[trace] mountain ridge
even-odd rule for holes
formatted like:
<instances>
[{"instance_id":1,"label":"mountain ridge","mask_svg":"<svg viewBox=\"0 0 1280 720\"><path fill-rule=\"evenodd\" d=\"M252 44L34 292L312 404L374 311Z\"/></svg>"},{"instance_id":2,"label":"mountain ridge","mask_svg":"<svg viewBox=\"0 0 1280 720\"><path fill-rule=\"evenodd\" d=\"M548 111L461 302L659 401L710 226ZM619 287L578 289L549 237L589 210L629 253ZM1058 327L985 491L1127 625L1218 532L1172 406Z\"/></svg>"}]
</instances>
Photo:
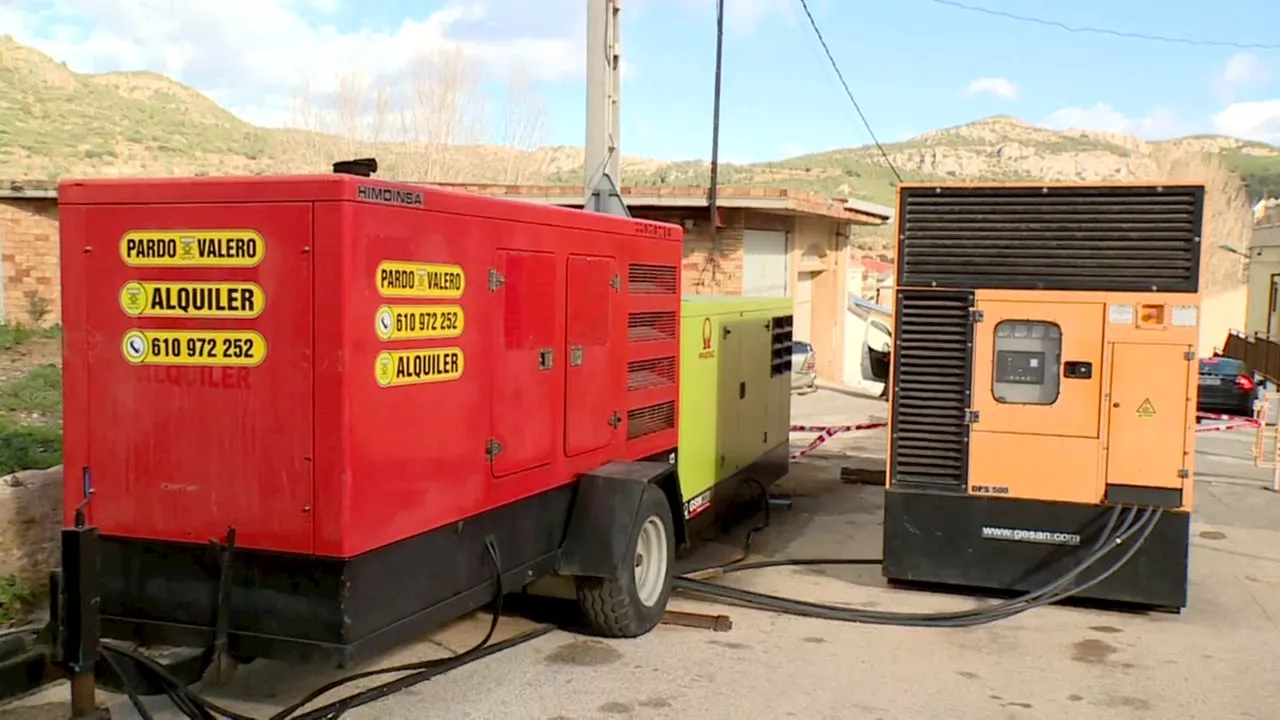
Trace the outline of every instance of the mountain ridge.
<instances>
[{"instance_id":1,"label":"mountain ridge","mask_svg":"<svg viewBox=\"0 0 1280 720\"><path fill-rule=\"evenodd\" d=\"M494 144L454 145L362 141L308 130L258 127L242 120L199 91L155 72L80 73L5 35L0 38L0 176L7 180L53 180L68 176L258 174L327 171L331 161L364 153L380 157L384 177L414 181L545 184L581 183L584 158L582 147L548 146L526 150ZM1248 184L1251 200L1280 192L1280 148L1224 136L1199 135L1150 142L1134 136L1084 129L1051 130L1005 114L935 130L882 147L894 168L889 168L876 145L840 148L771 161L720 166L720 179L725 185L770 185L892 204L898 174L904 181L1077 181L1152 180L1158 176L1162 155L1206 153L1218 156ZM624 185L706 185L710 166L704 159L673 161L623 156Z\"/></svg>"}]
</instances>

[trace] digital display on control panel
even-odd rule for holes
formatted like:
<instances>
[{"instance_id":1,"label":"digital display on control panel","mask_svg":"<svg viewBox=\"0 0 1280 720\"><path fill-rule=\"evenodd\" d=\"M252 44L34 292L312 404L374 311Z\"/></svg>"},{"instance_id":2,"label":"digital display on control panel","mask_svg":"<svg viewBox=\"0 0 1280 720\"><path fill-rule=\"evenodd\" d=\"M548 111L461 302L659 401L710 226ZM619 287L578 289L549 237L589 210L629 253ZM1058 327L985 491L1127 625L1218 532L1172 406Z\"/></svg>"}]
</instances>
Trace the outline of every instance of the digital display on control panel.
<instances>
[{"instance_id":1,"label":"digital display on control panel","mask_svg":"<svg viewBox=\"0 0 1280 720\"><path fill-rule=\"evenodd\" d=\"M1003 350L996 353L996 382L1041 385L1045 380L1046 355L1044 352Z\"/></svg>"}]
</instances>

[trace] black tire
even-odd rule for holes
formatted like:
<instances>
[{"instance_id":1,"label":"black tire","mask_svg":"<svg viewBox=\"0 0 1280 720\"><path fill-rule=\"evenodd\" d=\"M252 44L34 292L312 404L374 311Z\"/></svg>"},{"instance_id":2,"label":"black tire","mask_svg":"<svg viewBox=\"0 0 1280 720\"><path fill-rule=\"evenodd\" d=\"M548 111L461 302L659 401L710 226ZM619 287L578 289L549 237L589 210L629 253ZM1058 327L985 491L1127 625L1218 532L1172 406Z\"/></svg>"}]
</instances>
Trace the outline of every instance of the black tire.
<instances>
[{"instance_id":1,"label":"black tire","mask_svg":"<svg viewBox=\"0 0 1280 720\"><path fill-rule=\"evenodd\" d=\"M672 513L664 492L657 485L649 484L644 490L623 565L615 578L594 578L580 577L576 579L576 596L590 630L607 637L628 638L641 636L653 629L662 619L671 593L675 551L675 537ZM637 588L634 564L643 528L650 519L659 522L666 540L661 591L652 605L645 605Z\"/></svg>"}]
</instances>

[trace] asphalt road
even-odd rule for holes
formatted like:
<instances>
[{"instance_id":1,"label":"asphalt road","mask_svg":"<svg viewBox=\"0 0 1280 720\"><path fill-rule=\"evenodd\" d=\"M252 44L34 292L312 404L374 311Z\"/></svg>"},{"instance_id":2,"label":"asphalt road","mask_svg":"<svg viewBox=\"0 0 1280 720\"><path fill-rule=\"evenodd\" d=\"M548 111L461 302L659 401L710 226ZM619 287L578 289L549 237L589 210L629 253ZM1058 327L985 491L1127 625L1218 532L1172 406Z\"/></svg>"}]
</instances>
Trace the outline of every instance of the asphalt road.
<instances>
[{"instance_id":1,"label":"asphalt road","mask_svg":"<svg viewBox=\"0 0 1280 720\"><path fill-rule=\"evenodd\" d=\"M805 718L930 719L1073 718L1271 719L1280 716L1280 631L1280 495L1268 492L1269 471L1255 469L1249 457L1250 431L1200 435L1190 608L1180 615L1123 613L1060 607L1044 608L976 629L901 629L826 622L676 598L674 608L729 614L735 626L727 633L665 626L636 641L602 641L559 631L347 714L345 718L584 720L588 718ZM841 468L882 469L885 441L883 430L837 439L800 463L780 488L795 501L755 543L761 557L874 556L879 553L881 490L841 480ZM731 576L744 587L855 607L906 610L957 610L975 602L969 598L887 589L875 568L781 569ZM215 695L221 702L261 718L330 676L257 662L243 669L234 686ZM796 423L850 422L883 413L882 402L822 391L795 401ZM486 618L474 616L419 644L404 648L381 664L442 655L465 648L483 634ZM0 713L11 720L65 719L65 687L54 687ZM741 532L702 549L688 564L707 564L733 557ZM110 698L114 718L138 717L122 698ZM511 635L530 625L528 620L508 619L499 635Z\"/></svg>"}]
</instances>

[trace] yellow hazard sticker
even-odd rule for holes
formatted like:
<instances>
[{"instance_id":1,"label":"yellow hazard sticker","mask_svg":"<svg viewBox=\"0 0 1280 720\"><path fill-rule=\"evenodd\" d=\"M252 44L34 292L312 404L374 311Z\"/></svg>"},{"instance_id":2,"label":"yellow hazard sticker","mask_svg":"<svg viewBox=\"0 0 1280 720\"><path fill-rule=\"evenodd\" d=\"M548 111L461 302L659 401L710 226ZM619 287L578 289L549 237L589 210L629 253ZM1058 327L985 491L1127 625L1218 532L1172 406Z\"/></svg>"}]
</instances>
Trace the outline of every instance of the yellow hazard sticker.
<instances>
[{"instance_id":1,"label":"yellow hazard sticker","mask_svg":"<svg viewBox=\"0 0 1280 720\"><path fill-rule=\"evenodd\" d=\"M254 283L139 281L130 281L123 286L120 293L120 303L124 313L133 317L255 318L262 313L265 303L265 296L260 286Z\"/></svg>"},{"instance_id":2,"label":"yellow hazard sticker","mask_svg":"<svg viewBox=\"0 0 1280 720\"><path fill-rule=\"evenodd\" d=\"M252 367L261 364L267 355L267 342L259 332L240 330L150 330L134 329L125 333L122 340L122 352L127 362L137 365Z\"/></svg>"},{"instance_id":3,"label":"yellow hazard sticker","mask_svg":"<svg viewBox=\"0 0 1280 720\"><path fill-rule=\"evenodd\" d=\"M378 384L383 387L390 387L452 381L462 377L464 370L464 357L462 349L457 347L420 349L397 351L383 351L377 355L375 373Z\"/></svg>"},{"instance_id":4,"label":"yellow hazard sticker","mask_svg":"<svg viewBox=\"0 0 1280 720\"><path fill-rule=\"evenodd\" d=\"M235 229L231 230L197 230L131 231L124 234L120 242L120 254L126 264L133 267L202 267L211 268L254 267L260 264L265 255L266 243L262 236L254 230Z\"/></svg>"},{"instance_id":5,"label":"yellow hazard sticker","mask_svg":"<svg viewBox=\"0 0 1280 720\"><path fill-rule=\"evenodd\" d=\"M394 298L442 299L456 299L462 297L465 287L465 272L460 266L447 264L438 264L388 260L380 262L377 268L377 280L379 292L383 297Z\"/></svg>"},{"instance_id":6,"label":"yellow hazard sticker","mask_svg":"<svg viewBox=\"0 0 1280 720\"><path fill-rule=\"evenodd\" d=\"M1138 416L1145 419L1153 417L1157 414L1154 405L1148 397L1139 406L1136 411Z\"/></svg>"},{"instance_id":7,"label":"yellow hazard sticker","mask_svg":"<svg viewBox=\"0 0 1280 720\"><path fill-rule=\"evenodd\" d=\"M462 334L464 327L464 316L462 308L457 305L384 306L379 307L376 313L375 328L377 335L385 341L416 339L433 339L458 337Z\"/></svg>"}]
</instances>

